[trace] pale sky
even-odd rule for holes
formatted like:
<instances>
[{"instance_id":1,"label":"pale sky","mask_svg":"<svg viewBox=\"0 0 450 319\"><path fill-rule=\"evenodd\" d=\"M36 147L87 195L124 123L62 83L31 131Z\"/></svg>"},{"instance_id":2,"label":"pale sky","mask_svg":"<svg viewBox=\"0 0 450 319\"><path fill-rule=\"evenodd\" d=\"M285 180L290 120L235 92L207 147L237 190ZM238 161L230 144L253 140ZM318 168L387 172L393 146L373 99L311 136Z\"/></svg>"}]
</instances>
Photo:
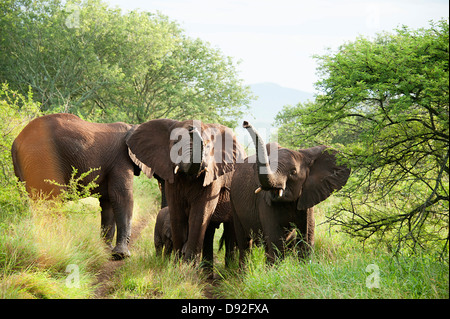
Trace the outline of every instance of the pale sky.
<instances>
[{"instance_id":1,"label":"pale sky","mask_svg":"<svg viewBox=\"0 0 450 319\"><path fill-rule=\"evenodd\" d=\"M158 11L179 23L188 36L200 38L211 43L213 47L219 48L225 55L233 57L235 61L241 60L238 70L245 84L264 82L271 82L287 87L309 92L314 92L313 84L317 81L315 61L311 55L325 53L327 48L335 49L346 41L354 41L358 35L372 36L381 31L390 31L399 26L406 25L414 29L428 26L430 20L448 19L449 2L440 0L375 0L371 1L351 0L330 1L322 0L205 0L104 0L113 7L117 6L124 10L138 9L151 12Z\"/></svg>"}]
</instances>

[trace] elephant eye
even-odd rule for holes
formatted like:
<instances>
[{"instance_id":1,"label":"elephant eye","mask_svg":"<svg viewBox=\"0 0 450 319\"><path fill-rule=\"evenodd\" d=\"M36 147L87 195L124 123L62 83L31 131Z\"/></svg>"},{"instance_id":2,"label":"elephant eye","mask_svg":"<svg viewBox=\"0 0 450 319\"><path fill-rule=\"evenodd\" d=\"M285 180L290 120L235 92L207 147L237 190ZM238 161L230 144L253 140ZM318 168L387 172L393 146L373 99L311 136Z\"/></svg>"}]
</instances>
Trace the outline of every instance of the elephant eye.
<instances>
[{"instance_id":1,"label":"elephant eye","mask_svg":"<svg viewBox=\"0 0 450 319\"><path fill-rule=\"evenodd\" d=\"M291 170L290 175L294 176L294 175L298 174L297 173L296 169L292 169L294 170Z\"/></svg>"}]
</instances>

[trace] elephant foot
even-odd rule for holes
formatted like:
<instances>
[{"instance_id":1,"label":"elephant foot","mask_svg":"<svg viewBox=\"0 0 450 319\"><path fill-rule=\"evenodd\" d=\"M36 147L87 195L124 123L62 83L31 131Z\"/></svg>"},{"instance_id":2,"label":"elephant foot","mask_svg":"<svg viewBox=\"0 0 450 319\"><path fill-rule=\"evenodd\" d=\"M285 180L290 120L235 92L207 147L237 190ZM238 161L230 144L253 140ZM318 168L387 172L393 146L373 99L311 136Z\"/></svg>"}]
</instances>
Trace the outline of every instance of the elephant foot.
<instances>
[{"instance_id":1,"label":"elephant foot","mask_svg":"<svg viewBox=\"0 0 450 319\"><path fill-rule=\"evenodd\" d=\"M214 273L213 268L211 264L203 264L202 262L201 267L201 269L203 273L207 280L212 281L214 280Z\"/></svg>"},{"instance_id":2,"label":"elephant foot","mask_svg":"<svg viewBox=\"0 0 450 319\"><path fill-rule=\"evenodd\" d=\"M109 249L111 252L114 248L114 247L110 242L106 242L105 241L106 249Z\"/></svg>"},{"instance_id":3,"label":"elephant foot","mask_svg":"<svg viewBox=\"0 0 450 319\"><path fill-rule=\"evenodd\" d=\"M131 256L131 254L127 247L116 246L112 251L112 258L115 260L121 260Z\"/></svg>"},{"instance_id":4,"label":"elephant foot","mask_svg":"<svg viewBox=\"0 0 450 319\"><path fill-rule=\"evenodd\" d=\"M187 253L183 255L183 261L188 263L192 263L194 265L198 265L200 261L200 254L191 253Z\"/></svg>"}]
</instances>

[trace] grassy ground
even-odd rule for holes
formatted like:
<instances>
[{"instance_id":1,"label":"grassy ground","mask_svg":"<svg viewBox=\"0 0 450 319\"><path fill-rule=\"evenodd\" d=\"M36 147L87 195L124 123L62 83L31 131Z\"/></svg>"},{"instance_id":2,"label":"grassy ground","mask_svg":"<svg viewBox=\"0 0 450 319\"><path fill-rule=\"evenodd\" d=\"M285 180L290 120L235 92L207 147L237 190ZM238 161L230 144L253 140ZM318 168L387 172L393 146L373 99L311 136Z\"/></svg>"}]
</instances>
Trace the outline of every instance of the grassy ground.
<instances>
[{"instance_id":1,"label":"grassy ground","mask_svg":"<svg viewBox=\"0 0 450 319\"><path fill-rule=\"evenodd\" d=\"M283 298L329 299L356 298L368 299L373 298L448 298L448 265L437 262L431 258L424 256L394 258L388 254L380 251L364 251L350 240L334 232L325 232L319 229L318 240L314 254L307 260L300 262L291 254L285 259L273 265L266 265L264 257L264 250L260 248L256 249L248 262L246 271L240 274L224 271L223 279L216 289L216 294L223 298L266 298L270 299Z\"/></svg>"},{"instance_id":2,"label":"grassy ground","mask_svg":"<svg viewBox=\"0 0 450 319\"><path fill-rule=\"evenodd\" d=\"M62 208L64 212L54 207L47 207L46 203L41 203L3 229L0 235L0 297L5 298L89 298L94 290L91 284L96 274L107 260L108 255L99 236L100 224L98 201L89 199L76 203L69 203ZM73 283L76 275L77 283L75 288Z\"/></svg>"},{"instance_id":3,"label":"grassy ground","mask_svg":"<svg viewBox=\"0 0 450 319\"><path fill-rule=\"evenodd\" d=\"M135 203L133 225L141 224L142 229L131 248L132 256L117 267L109 279L108 289L99 297L105 298L271 298L449 298L449 261L441 262L431 256L401 256L395 258L381 249L363 249L360 243L321 223L328 207L327 203L321 204L316 212L316 248L310 259L300 262L290 253L286 259L273 265L266 264L263 249L254 248L244 272L235 263L230 269L224 268L224 252L217 252L215 267L215 281L213 287L196 266L175 261L171 258L156 257L153 242L153 230L159 206L157 183L142 176L135 179ZM56 208L47 207L44 202L18 217L3 221L0 230L0 298L96 298L97 276L109 261L107 252L100 238L100 217L97 199L88 199Z\"/></svg>"}]
</instances>

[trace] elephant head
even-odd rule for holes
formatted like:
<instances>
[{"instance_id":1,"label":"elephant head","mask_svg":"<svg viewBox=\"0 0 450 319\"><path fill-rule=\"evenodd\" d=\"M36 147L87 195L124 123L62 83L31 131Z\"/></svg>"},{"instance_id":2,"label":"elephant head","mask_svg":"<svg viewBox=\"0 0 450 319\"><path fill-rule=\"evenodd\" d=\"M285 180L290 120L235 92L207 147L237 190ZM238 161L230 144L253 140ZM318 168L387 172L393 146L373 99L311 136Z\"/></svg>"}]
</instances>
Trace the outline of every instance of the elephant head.
<instances>
[{"instance_id":1,"label":"elephant head","mask_svg":"<svg viewBox=\"0 0 450 319\"><path fill-rule=\"evenodd\" d=\"M181 122L169 119L159 119L146 122L133 128L126 140L129 150L129 154L132 159L149 178L155 174L170 183L174 183L174 177L178 174L182 174L196 178L204 173L204 187L225 173L233 171L237 158L243 158L245 154L241 146L237 143L233 132L227 127L217 124L205 124L200 121L190 120Z\"/></svg>"},{"instance_id":2,"label":"elephant head","mask_svg":"<svg viewBox=\"0 0 450 319\"><path fill-rule=\"evenodd\" d=\"M346 183L350 173L350 169L342 165L338 165L336 161L336 151L332 150L325 146L318 146L306 149L301 149L296 151L280 147L278 144L274 143L265 146L263 140L251 124L245 121L243 125L249 132L254 142L256 149L256 158L257 178L261 186L255 192L266 191L264 195L269 206L274 202L297 202L297 210L304 210L314 206L329 197L333 191L338 190L343 187Z\"/></svg>"}]
</instances>

